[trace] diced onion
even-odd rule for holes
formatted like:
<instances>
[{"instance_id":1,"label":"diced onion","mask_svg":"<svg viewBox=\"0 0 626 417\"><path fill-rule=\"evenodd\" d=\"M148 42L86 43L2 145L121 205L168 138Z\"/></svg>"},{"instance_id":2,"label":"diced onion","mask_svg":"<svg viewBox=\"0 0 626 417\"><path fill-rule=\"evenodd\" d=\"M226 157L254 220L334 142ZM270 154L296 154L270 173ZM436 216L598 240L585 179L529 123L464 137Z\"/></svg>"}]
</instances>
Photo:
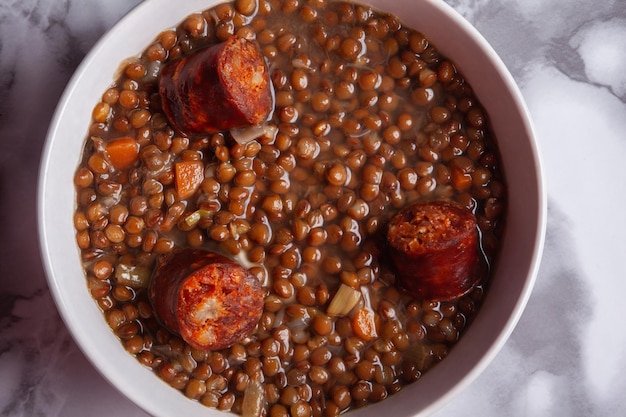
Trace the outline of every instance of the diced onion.
<instances>
[{"instance_id":1,"label":"diced onion","mask_svg":"<svg viewBox=\"0 0 626 417\"><path fill-rule=\"evenodd\" d=\"M292 60L292 65L294 68L305 69L313 71L314 69L311 65L310 60L302 58L296 58Z\"/></svg>"},{"instance_id":2,"label":"diced onion","mask_svg":"<svg viewBox=\"0 0 626 417\"><path fill-rule=\"evenodd\" d=\"M447 347L443 344L433 344L431 345L418 345L409 349L404 352L405 357L410 360L416 365L418 369L423 370L427 369L434 362L440 361L447 353Z\"/></svg>"},{"instance_id":3,"label":"diced onion","mask_svg":"<svg viewBox=\"0 0 626 417\"><path fill-rule=\"evenodd\" d=\"M147 267L122 264L118 264L115 268L115 277L118 283L134 288L146 288L148 287L151 275L151 271Z\"/></svg>"},{"instance_id":4,"label":"diced onion","mask_svg":"<svg viewBox=\"0 0 626 417\"><path fill-rule=\"evenodd\" d=\"M256 126L251 126L240 128L230 130L231 135L235 141L242 145L250 142L264 135L266 131L265 125L254 125Z\"/></svg>"},{"instance_id":5,"label":"diced onion","mask_svg":"<svg viewBox=\"0 0 626 417\"><path fill-rule=\"evenodd\" d=\"M148 65L147 67L146 76L145 75L146 80L156 80L158 77L161 71L161 62L159 61L151 61Z\"/></svg>"},{"instance_id":6,"label":"diced onion","mask_svg":"<svg viewBox=\"0 0 626 417\"><path fill-rule=\"evenodd\" d=\"M358 304L362 296L361 292L350 287L342 283L337 292L331 301L327 310L327 314L331 316L345 316Z\"/></svg>"},{"instance_id":7,"label":"diced onion","mask_svg":"<svg viewBox=\"0 0 626 417\"><path fill-rule=\"evenodd\" d=\"M198 209L187 216L184 220L186 224L190 227L192 227L196 225L202 218L206 218L210 217L213 213L212 212L208 210Z\"/></svg>"},{"instance_id":8,"label":"diced onion","mask_svg":"<svg viewBox=\"0 0 626 417\"><path fill-rule=\"evenodd\" d=\"M245 389L242 404L242 417L260 417L266 401L265 395L265 391L262 385L256 381L251 381Z\"/></svg>"}]
</instances>

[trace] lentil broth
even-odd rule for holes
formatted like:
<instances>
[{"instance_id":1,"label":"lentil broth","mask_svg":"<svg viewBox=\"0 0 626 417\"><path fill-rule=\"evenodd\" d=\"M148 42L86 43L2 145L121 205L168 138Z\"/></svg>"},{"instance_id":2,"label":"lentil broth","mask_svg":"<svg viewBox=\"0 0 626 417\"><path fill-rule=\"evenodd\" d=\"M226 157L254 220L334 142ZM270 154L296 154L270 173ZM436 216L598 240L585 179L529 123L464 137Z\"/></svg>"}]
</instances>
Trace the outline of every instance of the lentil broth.
<instances>
[{"instance_id":1,"label":"lentil broth","mask_svg":"<svg viewBox=\"0 0 626 417\"><path fill-rule=\"evenodd\" d=\"M421 200L450 199L472 210L478 220L482 249L489 265L496 260L503 227L506 191L495 141L483 108L459 70L420 33L403 25L398 18L355 3L320 0L235 0L189 16L176 28L163 31L141 55L122 63L120 76L95 106L82 160L75 174L77 206L74 221L89 290L126 350L177 390L207 406L244 415L295 416L332 416L382 400L414 381L447 355L478 311L488 280L457 300L446 302L426 302L414 299L395 288L395 277L386 262L380 236L387 221L404 206ZM162 111L157 82L163 64L224 40L234 34L257 41L268 63L275 92L275 108L261 137L244 145L235 142L229 132L187 137L172 129ZM199 247L225 254L250 268L267 290L263 314L253 335L222 351L199 351L165 329L155 317L145 289L159 257L183 247ZM342 284L361 293L357 306L373 313L374 334L365 334L354 327L353 313L331 315L327 309ZM182 200L175 189L174 164L181 161L203 161L205 175L198 192ZM116 168L106 153L107 143L130 136L140 147L136 160L123 168Z\"/></svg>"}]
</instances>

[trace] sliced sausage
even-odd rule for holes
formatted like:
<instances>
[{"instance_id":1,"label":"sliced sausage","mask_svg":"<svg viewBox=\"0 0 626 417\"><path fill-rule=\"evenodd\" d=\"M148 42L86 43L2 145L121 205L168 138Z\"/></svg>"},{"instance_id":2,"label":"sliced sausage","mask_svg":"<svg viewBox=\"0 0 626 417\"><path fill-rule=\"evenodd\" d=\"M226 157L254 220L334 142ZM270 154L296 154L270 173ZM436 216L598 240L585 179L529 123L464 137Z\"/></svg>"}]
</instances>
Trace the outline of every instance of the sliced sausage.
<instances>
[{"instance_id":1,"label":"sliced sausage","mask_svg":"<svg viewBox=\"0 0 626 417\"><path fill-rule=\"evenodd\" d=\"M265 293L258 279L246 269L232 260L218 254L196 249L183 249L159 265L152 278L149 289L149 296L157 318L171 331L178 334L193 347L202 350L218 350L231 346L247 337L254 330L262 313Z\"/></svg>"},{"instance_id":2,"label":"sliced sausage","mask_svg":"<svg viewBox=\"0 0 626 417\"><path fill-rule=\"evenodd\" d=\"M273 108L273 96L268 67L257 45L253 42L241 37L233 36L226 41L198 51L168 64L162 70L159 87L163 110L173 127L185 134L201 134L260 124L267 120Z\"/></svg>"},{"instance_id":3,"label":"sliced sausage","mask_svg":"<svg viewBox=\"0 0 626 417\"><path fill-rule=\"evenodd\" d=\"M475 216L467 209L451 202L441 201L416 203L400 211L388 224L387 239L389 254L399 285L410 294L419 299L445 301L460 297L472 289L481 279L484 272L484 263L480 254L478 230Z\"/></svg>"}]
</instances>

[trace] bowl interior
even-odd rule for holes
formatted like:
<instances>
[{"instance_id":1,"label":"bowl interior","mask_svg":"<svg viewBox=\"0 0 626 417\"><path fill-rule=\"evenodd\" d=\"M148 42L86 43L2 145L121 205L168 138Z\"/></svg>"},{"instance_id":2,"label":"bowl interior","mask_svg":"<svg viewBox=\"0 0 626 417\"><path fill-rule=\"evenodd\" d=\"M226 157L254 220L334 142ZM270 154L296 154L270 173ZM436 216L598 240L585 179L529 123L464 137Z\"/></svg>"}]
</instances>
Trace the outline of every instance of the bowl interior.
<instances>
[{"instance_id":1,"label":"bowl interior","mask_svg":"<svg viewBox=\"0 0 626 417\"><path fill-rule=\"evenodd\" d=\"M488 365L509 336L518 320L530 294L538 268L545 230L546 200L538 153L528 113L512 78L495 53L473 27L441 0L397 0L391 1L369 0L373 6L400 16L404 22L426 34L441 51L455 62L469 81L488 112L499 142L509 193L506 233L495 275L484 304L475 321L446 359L427 373L420 382L407 386L390 400L358 410L358 416L379 415L382 409L399 417L433 412L466 386ZM73 175L80 158L93 107L105 89L112 83L120 62L139 53L164 29L175 25L191 12L208 8L220 1L190 0L183 2L152 0L143 3L125 17L98 42L79 67L65 90L50 127L41 166L39 185L39 224L42 253L50 287L61 314L77 343L99 371L124 394L154 416L189 415L224 415L186 398L143 367L125 350L109 328L88 292L74 235L73 217L75 194Z\"/></svg>"}]
</instances>

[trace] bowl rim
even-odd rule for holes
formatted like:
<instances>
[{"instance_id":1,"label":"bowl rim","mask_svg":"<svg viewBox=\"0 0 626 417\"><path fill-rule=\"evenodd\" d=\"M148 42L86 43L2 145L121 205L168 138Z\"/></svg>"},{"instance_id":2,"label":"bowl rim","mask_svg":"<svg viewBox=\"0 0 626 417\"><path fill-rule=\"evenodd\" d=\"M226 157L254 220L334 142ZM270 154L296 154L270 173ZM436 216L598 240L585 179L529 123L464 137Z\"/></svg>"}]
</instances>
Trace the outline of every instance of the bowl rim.
<instances>
[{"instance_id":1,"label":"bowl rim","mask_svg":"<svg viewBox=\"0 0 626 417\"><path fill-rule=\"evenodd\" d=\"M57 135L64 119L68 117L66 111L76 89L84 81L83 76L112 38L117 37L154 8L167 6L168 0L151 0L142 2L130 11L105 33L84 58L73 74L60 99L50 124L41 158L38 182L37 202L39 241L41 254L48 284L61 317L79 347L98 372L113 386L141 408L154 415L175 415L181 411L176 406L184 401L186 410L213 416L213 410L187 399L176 390L170 388L150 370L144 368L148 390L159 390L159 395L163 398L158 407L145 395L137 395L132 381L122 374L129 365L139 369L138 361L124 350L120 342L106 324L102 314L91 296L80 298L81 294L69 293L60 286L62 269L76 254L60 260L64 255L55 244L54 235L68 225L68 219L53 219L49 214L50 203L59 196L55 193L60 185L49 182L47 175L51 167L61 163L53 159L59 155L55 148ZM476 362L464 372L464 376L433 401L416 411L420 415L428 415L441 408L474 381L492 361L501 349L519 321L536 281L544 245L547 220L547 192L539 148L529 111L519 89L512 76L496 52L481 34L453 8L442 0L423 0L419 6L441 14L455 23L458 30L473 41L501 77L500 82L505 85L521 118L525 136L529 138L528 149L535 176L530 180L538 191L533 205L536 227L528 233L534 237L529 260L524 265L526 278L513 301L510 312L488 349L484 350ZM77 313L69 304L78 301L84 306L89 302L91 307L84 307L91 318L96 312L101 318L101 327L109 331L113 337L103 346L94 344L89 329L75 319ZM121 351L126 357L117 367L105 366L99 349ZM194 10L202 10L221 1L193 0L184 6L185 11L179 19L169 18L175 23ZM363 415L376 415L396 402L384 401L361 410ZM383 9L399 16L394 10L410 4L411 0L396 0ZM404 388L393 397L409 395ZM155 28L152 38L156 37L164 27ZM85 137L89 118L84 123L85 130L78 136ZM398 413L409 416L406 409L400 408ZM435 369L445 367L446 361L442 361ZM428 31L415 27L429 37ZM432 370L423 377L431 379ZM86 281L82 281L83 290L87 290Z\"/></svg>"}]
</instances>

